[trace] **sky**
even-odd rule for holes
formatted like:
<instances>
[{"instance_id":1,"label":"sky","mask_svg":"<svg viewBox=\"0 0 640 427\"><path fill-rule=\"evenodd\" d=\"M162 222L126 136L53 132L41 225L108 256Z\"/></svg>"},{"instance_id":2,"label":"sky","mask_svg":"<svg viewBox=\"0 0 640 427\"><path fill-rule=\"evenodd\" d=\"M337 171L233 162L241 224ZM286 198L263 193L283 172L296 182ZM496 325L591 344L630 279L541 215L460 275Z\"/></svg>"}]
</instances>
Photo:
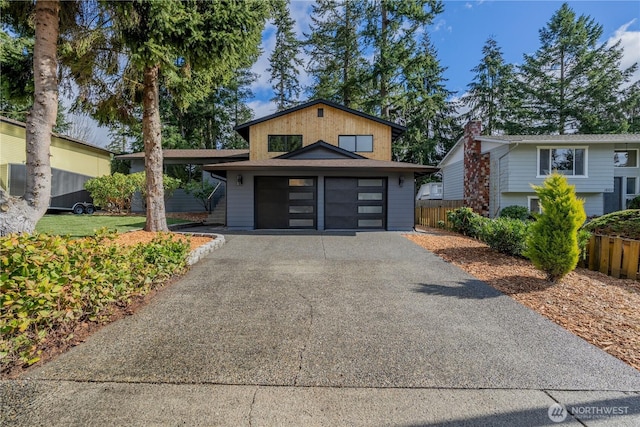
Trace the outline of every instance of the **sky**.
<instances>
[{"instance_id":1,"label":"sky","mask_svg":"<svg viewBox=\"0 0 640 427\"><path fill-rule=\"evenodd\" d=\"M523 54L533 54L539 47L539 32L562 5L563 1L469 0L444 0L444 13L437 16L427 30L437 51L440 64L447 68L444 74L447 88L461 97L474 76L471 71L482 59L482 48L488 38L493 37L501 48L506 63L522 64ZM622 66L627 66L640 61L640 0L617 1L586 1L568 1L569 5L577 15L588 15L603 27L602 43L621 39L626 53ZM263 33L263 53L252 70L261 77L252 87L255 97L249 102L257 118L275 112L276 108L269 100L273 95L269 81L268 58L273 49L275 32L273 25L268 24ZM296 22L296 31L300 40L308 32L313 1L300 1L292 0L290 6L291 15ZM303 69L300 78L303 87L312 83ZM635 80L640 79L640 70L636 73ZM300 97L306 101L306 94Z\"/></svg>"},{"instance_id":2,"label":"sky","mask_svg":"<svg viewBox=\"0 0 640 427\"><path fill-rule=\"evenodd\" d=\"M473 79L472 70L482 59L482 48L488 38L493 37L501 48L506 62L521 65L524 54L533 54L539 47L539 30L545 27L553 15L562 5L563 1L469 0L444 0L444 10L427 29L435 46L440 64L445 68L446 87L460 96L464 94L467 86ZM615 1L601 0L567 1L577 15L588 15L604 28L601 42L614 43L620 39L625 52L622 64L623 69L640 60L640 0ZM254 96L249 103L256 118L276 112L275 105L268 100L273 97L267 71L269 58L275 43L275 27L269 23L263 32L262 54L252 69L259 77L252 87ZM303 33L308 33L313 0L292 0L290 4L291 17L296 21L295 29L299 39L303 39ZM103 146L108 143L106 131L97 129L90 142ZM311 81L305 70L300 69L300 82L303 87L310 85ZM640 79L639 69L632 80ZM301 101L307 100L307 94L302 94Z\"/></svg>"}]
</instances>

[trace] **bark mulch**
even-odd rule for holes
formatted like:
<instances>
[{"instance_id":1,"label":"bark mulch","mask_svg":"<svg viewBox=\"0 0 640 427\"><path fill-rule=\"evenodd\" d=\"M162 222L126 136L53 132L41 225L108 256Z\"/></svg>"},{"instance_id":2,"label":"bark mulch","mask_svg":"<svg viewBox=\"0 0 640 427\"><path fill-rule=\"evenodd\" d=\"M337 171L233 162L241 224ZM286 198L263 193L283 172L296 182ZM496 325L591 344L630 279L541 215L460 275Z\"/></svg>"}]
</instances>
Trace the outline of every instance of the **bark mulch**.
<instances>
[{"instance_id":1,"label":"bark mulch","mask_svg":"<svg viewBox=\"0 0 640 427\"><path fill-rule=\"evenodd\" d=\"M475 239L437 229L425 229L425 234L404 235L410 240L453 264L589 342L630 365L640 370L640 296L640 282L628 279L618 279L583 268L578 268L565 277L559 284L554 285L546 281L544 275L527 260L502 254Z\"/></svg>"}]
</instances>

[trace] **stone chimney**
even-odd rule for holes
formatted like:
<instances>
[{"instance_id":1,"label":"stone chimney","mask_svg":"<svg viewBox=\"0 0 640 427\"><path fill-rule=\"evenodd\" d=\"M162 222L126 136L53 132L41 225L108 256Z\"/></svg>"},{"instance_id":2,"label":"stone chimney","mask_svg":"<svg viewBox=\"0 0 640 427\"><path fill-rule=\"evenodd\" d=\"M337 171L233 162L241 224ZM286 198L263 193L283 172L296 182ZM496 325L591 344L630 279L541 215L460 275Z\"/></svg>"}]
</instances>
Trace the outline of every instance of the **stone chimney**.
<instances>
[{"instance_id":1,"label":"stone chimney","mask_svg":"<svg viewBox=\"0 0 640 427\"><path fill-rule=\"evenodd\" d=\"M476 138L481 135L482 125L480 121L471 121L464 127L464 194L463 192L465 206L471 207L476 212L484 216L489 216L490 167L490 153L481 154L482 143Z\"/></svg>"}]
</instances>

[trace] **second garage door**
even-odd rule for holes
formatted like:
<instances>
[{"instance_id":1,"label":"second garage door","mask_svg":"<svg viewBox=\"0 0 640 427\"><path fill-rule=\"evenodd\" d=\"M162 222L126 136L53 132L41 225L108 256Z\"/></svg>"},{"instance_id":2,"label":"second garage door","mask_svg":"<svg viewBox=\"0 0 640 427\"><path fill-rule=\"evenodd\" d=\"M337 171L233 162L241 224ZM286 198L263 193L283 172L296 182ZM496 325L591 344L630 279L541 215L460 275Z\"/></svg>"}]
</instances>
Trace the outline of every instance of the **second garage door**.
<instances>
[{"instance_id":1,"label":"second garage door","mask_svg":"<svg viewBox=\"0 0 640 427\"><path fill-rule=\"evenodd\" d=\"M386 229L386 208L387 178L339 178L327 177L325 181L325 229Z\"/></svg>"}]
</instances>

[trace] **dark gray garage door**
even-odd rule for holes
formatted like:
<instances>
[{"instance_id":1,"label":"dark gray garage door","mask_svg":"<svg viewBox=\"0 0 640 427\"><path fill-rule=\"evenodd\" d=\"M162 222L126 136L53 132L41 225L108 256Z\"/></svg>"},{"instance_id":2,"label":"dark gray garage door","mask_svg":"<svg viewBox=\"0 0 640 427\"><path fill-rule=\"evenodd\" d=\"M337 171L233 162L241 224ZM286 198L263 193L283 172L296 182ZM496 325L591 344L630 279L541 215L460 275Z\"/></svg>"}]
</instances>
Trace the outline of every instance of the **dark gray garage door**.
<instances>
[{"instance_id":1,"label":"dark gray garage door","mask_svg":"<svg viewBox=\"0 0 640 427\"><path fill-rule=\"evenodd\" d=\"M381 229L386 229L386 200L387 178L325 178L325 229L360 229L364 228Z\"/></svg>"},{"instance_id":2,"label":"dark gray garage door","mask_svg":"<svg viewBox=\"0 0 640 427\"><path fill-rule=\"evenodd\" d=\"M315 177L255 177L256 228L263 229L303 228L312 229L317 228L317 189Z\"/></svg>"}]
</instances>

